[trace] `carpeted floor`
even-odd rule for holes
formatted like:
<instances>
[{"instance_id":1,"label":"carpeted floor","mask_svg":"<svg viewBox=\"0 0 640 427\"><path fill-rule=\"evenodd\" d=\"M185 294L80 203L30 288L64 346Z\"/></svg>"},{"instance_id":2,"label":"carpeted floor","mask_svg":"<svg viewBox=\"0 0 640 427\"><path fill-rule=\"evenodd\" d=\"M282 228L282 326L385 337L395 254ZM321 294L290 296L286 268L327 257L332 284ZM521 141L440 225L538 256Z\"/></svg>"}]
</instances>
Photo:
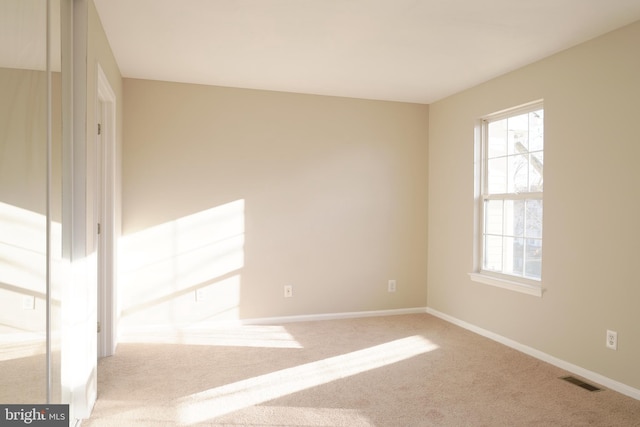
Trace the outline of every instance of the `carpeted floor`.
<instances>
[{"instance_id":1,"label":"carpeted floor","mask_svg":"<svg viewBox=\"0 0 640 427\"><path fill-rule=\"evenodd\" d=\"M560 379L567 372L427 314L293 323L267 326L248 326L220 329L194 327L188 330L132 336L118 346L116 355L100 360L98 372L98 400L90 419L83 422L83 427L138 426L568 426L640 426L640 402L610 390L591 392Z\"/></svg>"},{"instance_id":2,"label":"carpeted floor","mask_svg":"<svg viewBox=\"0 0 640 427\"><path fill-rule=\"evenodd\" d=\"M45 338L34 333L6 333L0 335L0 403L20 404L25 403L46 403L46 392L47 383L46 376L46 343Z\"/></svg>"}]
</instances>

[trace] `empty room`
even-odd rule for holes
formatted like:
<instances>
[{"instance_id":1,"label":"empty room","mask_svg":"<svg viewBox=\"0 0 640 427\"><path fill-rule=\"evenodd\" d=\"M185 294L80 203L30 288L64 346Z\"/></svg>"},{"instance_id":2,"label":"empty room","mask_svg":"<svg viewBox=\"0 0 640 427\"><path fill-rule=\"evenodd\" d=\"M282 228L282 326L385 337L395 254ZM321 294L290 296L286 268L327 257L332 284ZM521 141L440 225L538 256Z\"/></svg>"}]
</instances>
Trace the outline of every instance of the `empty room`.
<instances>
[{"instance_id":1,"label":"empty room","mask_svg":"<svg viewBox=\"0 0 640 427\"><path fill-rule=\"evenodd\" d=\"M636 0L517 1L351 0L0 0L0 407L0 425L39 421L43 413L59 425L85 426L636 426L640 424L640 284L634 268L640 256L640 167L640 3Z\"/></svg>"}]
</instances>

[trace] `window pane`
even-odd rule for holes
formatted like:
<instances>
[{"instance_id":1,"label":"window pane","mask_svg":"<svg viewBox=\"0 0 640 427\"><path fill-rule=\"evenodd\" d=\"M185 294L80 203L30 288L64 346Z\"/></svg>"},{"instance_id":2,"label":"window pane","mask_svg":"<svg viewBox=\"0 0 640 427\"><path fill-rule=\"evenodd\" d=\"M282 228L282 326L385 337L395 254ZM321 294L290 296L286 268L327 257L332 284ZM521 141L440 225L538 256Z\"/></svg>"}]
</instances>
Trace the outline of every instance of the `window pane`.
<instances>
[{"instance_id":1,"label":"window pane","mask_svg":"<svg viewBox=\"0 0 640 427\"><path fill-rule=\"evenodd\" d=\"M484 269L494 271L502 271L502 236L485 236L484 241Z\"/></svg>"},{"instance_id":2,"label":"window pane","mask_svg":"<svg viewBox=\"0 0 640 427\"><path fill-rule=\"evenodd\" d=\"M526 237L531 238L542 238L542 228L543 208L543 204L542 200L526 200Z\"/></svg>"},{"instance_id":3,"label":"window pane","mask_svg":"<svg viewBox=\"0 0 640 427\"><path fill-rule=\"evenodd\" d=\"M530 278L537 279L541 279L541 271L542 249L542 241L539 239L527 239L526 244L526 255L525 276Z\"/></svg>"},{"instance_id":4,"label":"window pane","mask_svg":"<svg viewBox=\"0 0 640 427\"><path fill-rule=\"evenodd\" d=\"M536 151L543 150L543 140L544 142L543 133L543 110L537 110L529 113L529 151Z\"/></svg>"},{"instance_id":5,"label":"window pane","mask_svg":"<svg viewBox=\"0 0 640 427\"><path fill-rule=\"evenodd\" d=\"M520 238L504 237L503 242L503 254L504 260L503 273L522 276L524 268L524 239Z\"/></svg>"},{"instance_id":6,"label":"window pane","mask_svg":"<svg viewBox=\"0 0 640 427\"><path fill-rule=\"evenodd\" d=\"M514 193L525 192L528 188L528 159L526 156L518 155L508 157L508 183L507 192Z\"/></svg>"},{"instance_id":7,"label":"window pane","mask_svg":"<svg viewBox=\"0 0 640 427\"><path fill-rule=\"evenodd\" d=\"M529 149L528 139L529 135L529 115L526 113L524 114L508 118L508 154L512 155L520 153L526 153Z\"/></svg>"},{"instance_id":8,"label":"window pane","mask_svg":"<svg viewBox=\"0 0 640 427\"><path fill-rule=\"evenodd\" d=\"M501 235L503 232L503 200L488 200L485 204L485 233L488 234Z\"/></svg>"},{"instance_id":9,"label":"window pane","mask_svg":"<svg viewBox=\"0 0 640 427\"><path fill-rule=\"evenodd\" d=\"M543 152L537 152L530 155L529 180L529 191L535 192L539 192L543 191Z\"/></svg>"},{"instance_id":10,"label":"window pane","mask_svg":"<svg viewBox=\"0 0 640 427\"><path fill-rule=\"evenodd\" d=\"M507 189L506 177L507 165L507 157L501 157L499 158L488 160L488 192L491 194L498 194L505 193Z\"/></svg>"},{"instance_id":11,"label":"window pane","mask_svg":"<svg viewBox=\"0 0 640 427\"><path fill-rule=\"evenodd\" d=\"M518 237L524 237L525 221L525 200L504 200L504 235Z\"/></svg>"},{"instance_id":12,"label":"window pane","mask_svg":"<svg viewBox=\"0 0 640 427\"><path fill-rule=\"evenodd\" d=\"M505 119L488 123L488 158L493 158L507 155L506 154L507 138L507 120Z\"/></svg>"},{"instance_id":13,"label":"window pane","mask_svg":"<svg viewBox=\"0 0 640 427\"><path fill-rule=\"evenodd\" d=\"M487 139L482 141L483 153L481 191L484 198L482 205L482 269L513 276L539 280L541 270L542 224L543 212L541 195L543 190L544 148L544 113L540 103L536 105L537 110L526 110L520 107L508 116L504 111L496 114L499 120L486 119L483 124L485 127L481 135Z\"/></svg>"}]
</instances>

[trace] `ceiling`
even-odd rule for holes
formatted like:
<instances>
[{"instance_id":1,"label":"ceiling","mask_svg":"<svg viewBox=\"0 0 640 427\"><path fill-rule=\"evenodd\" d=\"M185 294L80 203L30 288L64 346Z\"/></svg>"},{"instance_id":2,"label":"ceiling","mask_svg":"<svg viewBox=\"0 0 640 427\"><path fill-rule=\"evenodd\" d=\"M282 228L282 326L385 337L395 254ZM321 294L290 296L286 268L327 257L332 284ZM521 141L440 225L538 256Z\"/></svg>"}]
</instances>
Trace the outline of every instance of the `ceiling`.
<instances>
[{"instance_id":1,"label":"ceiling","mask_svg":"<svg viewBox=\"0 0 640 427\"><path fill-rule=\"evenodd\" d=\"M422 103L430 103L640 19L640 0L220 0L94 0L112 49L124 77L337 96Z\"/></svg>"}]
</instances>

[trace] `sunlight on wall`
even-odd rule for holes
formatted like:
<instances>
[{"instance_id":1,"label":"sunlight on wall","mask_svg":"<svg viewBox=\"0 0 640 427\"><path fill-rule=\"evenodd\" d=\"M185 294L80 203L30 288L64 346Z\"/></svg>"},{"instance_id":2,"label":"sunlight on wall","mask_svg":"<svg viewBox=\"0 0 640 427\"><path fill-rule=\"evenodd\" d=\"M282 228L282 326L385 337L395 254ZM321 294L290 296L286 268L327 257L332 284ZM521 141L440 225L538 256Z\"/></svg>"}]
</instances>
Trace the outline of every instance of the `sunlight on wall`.
<instances>
[{"instance_id":1,"label":"sunlight on wall","mask_svg":"<svg viewBox=\"0 0 640 427\"><path fill-rule=\"evenodd\" d=\"M0 279L3 284L15 286L26 292L44 294L45 286L44 268L45 264L46 216L0 202L0 258L1 274Z\"/></svg>"},{"instance_id":2,"label":"sunlight on wall","mask_svg":"<svg viewBox=\"0 0 640 427\"><path fill-rule=\"evenodd\" d=\"M119 343L144 343L167 344L177 344L242 347L273 348L304 348L283 326L253 325L247 325L238 327L213 324L198 324L177 330L171 327L165 328L152 327L144 328L135 332L131 332L121 337Z\"/></svg>"},{"instance_id":3,"label":"sunlight on wall","mask_svg":"<svg viewBox=\"0 0 640 427\"><path fill-rule=\"evenodd\" d=\"M46 217L41 214L0 202L0 360L4 360L44 353L45 345L46 253ZM52 223L52 238L60 241L61 228L59 223ZM59 262L61 254L60 249L52 248L52 261ZM53 303L59 305L60 295L52 294Z\"/></svg>"},{"instance_id":4,"label":"sunlight on wall","mask_svg":"<svg viewBox=\"0 0 640 427\"><path fill-rule=\"evenodd\" d=\"M241 199L140 231L123 237L120 242L120 285L123 328L145 325L157 325L168 324L178 326L206 320L220 320L237 319L241 284L240 270L244 264L244 200Z\"/></svg>"},{"instance_id":5,"label":"sunlight on wall","mask_svg":"<svg viewBox=\"0 0 640 427\"><path fill-rule=\"evenodd\" d=\"M245 408L341 379L393 364L434 350L439 347L420 335L409 337L345 354L247 379L187 396L178 400L178 424L183 425L194 425Z\"/></svg>"}]
</instances>

